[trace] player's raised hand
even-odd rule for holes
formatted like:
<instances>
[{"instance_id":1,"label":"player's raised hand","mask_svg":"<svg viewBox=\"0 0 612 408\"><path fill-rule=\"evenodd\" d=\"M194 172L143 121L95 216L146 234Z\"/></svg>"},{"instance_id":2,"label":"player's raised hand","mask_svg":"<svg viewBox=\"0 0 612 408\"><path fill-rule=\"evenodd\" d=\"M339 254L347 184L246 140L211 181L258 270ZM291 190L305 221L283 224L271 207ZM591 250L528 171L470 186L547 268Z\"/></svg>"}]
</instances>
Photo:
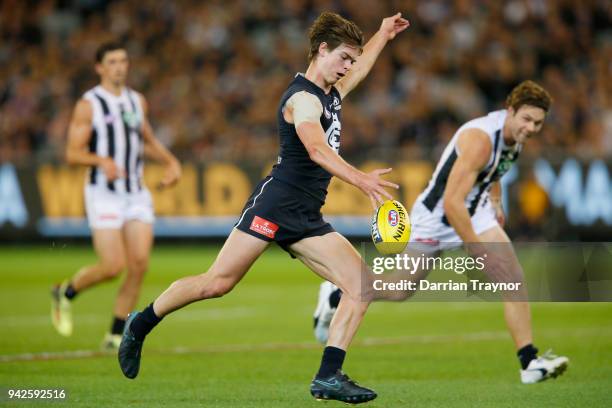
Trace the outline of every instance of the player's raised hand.
<instances>
[{"instance_id":1,"label":"player's raised hand","mask_svg":"<svg viewBox=\"0 0 612 408\"><path fill-rule=\"evenodd\" d=\"M119 178L125 178L125 171L117 166L113 159L109 157L103 157L100 165L106 177L107 181L111 182L116 180Z\"/></svg>"},{"instance_id":2,"label":"player's raised hand","mask_svg":"<svg viewBox=\"0 0 612 408\"><path fill-rule=\"evenodd\" d=\"M391 167L386 169L378 169L374 170L369 173L365 173L358 186L370 199L374 210L387 199L391 199L393 198L385 189L386 187L398 189L400 187L396 184L388 181L381 178L381 176L392 171Z\"/></svg>"},{"instance_id":3,"label":"player's raised hand","mask_svg":"<svg viewBox=\"0 0 612 408\"><path fill-rule=\"evenodd\" d=\"M179 162L175 160L173 160L166 165L165 173L164 176L157 186L158 190L161 190L168 187L172 186L177 183L181 176L182 172L181 166Z\"/></svg>"},{"instance_id":4,"label":"player's raised hand","mask_svg":"<svg viewBox=\"0 0 612 408\"><path fill-rule=\"evenodd\" d=\"M383 33L387 36L388 40L394 39L396 35L403 31L410 26L409 20L402 18L402 13L398 13L393 16L384 18L381 24L379 31Z\"/></svg>"}]
</instances>

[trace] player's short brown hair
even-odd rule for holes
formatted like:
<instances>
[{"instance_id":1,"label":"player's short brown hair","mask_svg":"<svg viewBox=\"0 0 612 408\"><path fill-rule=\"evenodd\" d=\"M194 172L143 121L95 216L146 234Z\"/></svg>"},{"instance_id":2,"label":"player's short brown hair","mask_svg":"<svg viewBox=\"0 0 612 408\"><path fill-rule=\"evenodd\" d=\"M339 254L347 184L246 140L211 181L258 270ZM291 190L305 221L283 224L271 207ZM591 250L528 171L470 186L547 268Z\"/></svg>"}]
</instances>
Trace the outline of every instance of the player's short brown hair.
<instances>
[{"instance_id":1,"label":"player's short brown hair","mask_svg":"<svg viewBox=\"0 0 612 408\"><path fill-rule=\"evenodd\" d=\"M124 44L118 41L111 41L107 42L101 44L96 51L95 58L95 63L100 63L103 61L105 54L112 51L121 50L127 50Z\"/></svg>"},{"instance_id":2,"label":"player's short brown hair","mask_svg":"<svg viewBox=\"0 0 612 408\"><path fill-rule=\"evenodd\" d=\"M506 98L506 107L512 107L516 113L522 105L528 105L538 107L542 109L546 112L548 112L552 103L552 97L543 87L530 80L526 80L517 85Z\"/></svg>"},{"instance_id":3,"label":"player's short brown hair","mask_svg":"<svg viewBox=\"0 0 612 408\"><path fill-rule=\"evenodd\" d=\"M350 46L355 46L361 49L363 45L363 33L355 23L344 18L336 13L330 12L323 12L314 22L309 30L309 34L310 48L308 57L309 61L313 60L317 54L320 44L326 42L331 51L344 43Z\"/></svg>"}]
</instances>

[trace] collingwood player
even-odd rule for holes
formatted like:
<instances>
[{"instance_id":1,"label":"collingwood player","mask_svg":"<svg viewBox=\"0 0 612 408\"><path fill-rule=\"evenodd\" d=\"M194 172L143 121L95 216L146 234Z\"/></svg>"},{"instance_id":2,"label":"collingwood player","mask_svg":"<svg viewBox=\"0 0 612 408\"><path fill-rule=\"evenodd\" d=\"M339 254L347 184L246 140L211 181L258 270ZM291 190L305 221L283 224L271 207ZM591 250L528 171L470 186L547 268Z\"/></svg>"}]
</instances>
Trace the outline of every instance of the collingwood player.
<instances>
[{"instance_id":1,"label":"collingwood player","mask_svg":"<svg viewBox=\"0 0 612 408\"><path fill-rule=\"evenodd\" d=\"M363 173L339 157L342 100L366 76L386 43L408 27L409 23L398 14L384 19L379 30L362 49L362 33L355 24L334 13L324 12L316 19L309 31L310 48L308 69L305 74L297 74L281 98L277 112L277 119L280 142L280 156L271 173L256 186L241 215L214 263L206 273L184 278L175 282L143 311L130 314L119 350L119 362L125 377L134 378L138 373L144 338L164 316L195 301L223 296L235 286L273 240L320 276L338 285L345 293L330 328L329 342L323 353L320 369L310 385L311 394L317 399L335 399L355 404L375 399L376 393L357 384L341 371L347 349L368 307L360 295L360 272L364 262L350 243L323 220L320 210L324 203L330 179L334 175L362 190L375 205L390 196L384 187L398 187L380 177L391 169Z\"/></svg>"},{"instance_id":2,"label":"collingwood player","mask_svg":"<svg viewBox=\"0 0 612 408\"><path fill-rule=\"evenodd\" d=\"M506 109L491 112L486 116L471 120L460 127L447 145L427 187L418 197L411 211L412 228L410 242L406 252L410 257L417 257L425 253L429 256L439 256L442 250L457 248L464 244L468 252L476 257L488 254L485 271L491 280L498 282L523 282L523 272L509 239L503 229L505 218L501 202L501 188L498 181L510 168L518 158L525 143L540 132L552 101L547 91L533 81L524 81L513 89L506 99ZM515 294L504 297L504 316L515 345L521 367L520 374L521 381L526 384L533 383L556 377L566 369L569 361L566 357L558 357L548 353L538 357L538 349L533 346L530 308L527 299L526 289L521 285L522 290ZM318 305L315 314L315 335L319 341L325 341L328 335L327 328L334 313L335 304L344 296L331 282L324 282L320 288ZM404 277L413 281L424 278L429 271L421 270L414 275ZM405 292L391 300L405 299L414 292ZM387 295L386 300L396 295ZM395 278L403 276L399 272Z\"/></svg>"},{"instance_id":3,"label":"collingwood player","mask_svg":"<svg viewBox=\"0 0 612 408\"><path fill-rule=\"evenodd\" d=\"M52 289L52 323L61 335L70 336L73 330L71 303L78 294L98 284L118 276L126 268L127 275L119 290L114 307L114 316L110 331L105 337L102 345L104 349L117 349L128 313L134 308L137 302L143 277L147 269L153 238L153 228L154 214L151 196L143 182L143 156L144 152L166 165L166 171L159 188L175 184L181 175L180 162L155 138L147 117L147 105L143 96L125 85L128 71L128 55L123 45L116 43L105 43L97 50L95 69L100 78L100 84L86 92L78 102L69 126L66 159L69 164L88 166L89 170L85 183L85 200L87 216L97 257L97 263L83 267L70 279Z\"/></svg>"}]
</instances>

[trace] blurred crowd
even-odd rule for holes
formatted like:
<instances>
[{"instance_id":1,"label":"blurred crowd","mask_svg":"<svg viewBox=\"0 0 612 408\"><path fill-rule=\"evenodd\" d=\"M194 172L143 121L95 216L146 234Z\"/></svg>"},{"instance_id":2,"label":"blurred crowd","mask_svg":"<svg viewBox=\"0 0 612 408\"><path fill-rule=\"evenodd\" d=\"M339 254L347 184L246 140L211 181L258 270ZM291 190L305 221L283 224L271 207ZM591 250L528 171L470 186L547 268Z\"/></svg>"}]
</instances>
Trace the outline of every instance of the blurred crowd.
<instances>
[{"instance_id":1,"label":"blurred crowd","mask_svg":"<svg viewBox=\"0 0 612 408\"><path fill-rule=\"evenodd\" d=\"M412 25L386 47L368 78L348 97L349 102L343 105L342 154L351 157L374 154L401 154L403 158L436 158L459 123L501 107L509 90L523 79L533 79L545 86L555 98L543 135L528 146L532 154L571 154L581 156L612 156L612 3L608 0L521 0L499 1L473 0L382 1L360 0L182 0L178 1L4 0L0 5L0 161L60 158L66 141L67 126L76 100L98 81L93 67L95 50L104 40L124 40L131 60L129 85L146 95L150 108L150 119L159 138L183 159L271 160L278 153L275 115L278 100L295 73L307 70L307 29L320 12L329 9L357 22L368 39L378 29L382 18L400 10Z\"/></svg>"}]
</instances>

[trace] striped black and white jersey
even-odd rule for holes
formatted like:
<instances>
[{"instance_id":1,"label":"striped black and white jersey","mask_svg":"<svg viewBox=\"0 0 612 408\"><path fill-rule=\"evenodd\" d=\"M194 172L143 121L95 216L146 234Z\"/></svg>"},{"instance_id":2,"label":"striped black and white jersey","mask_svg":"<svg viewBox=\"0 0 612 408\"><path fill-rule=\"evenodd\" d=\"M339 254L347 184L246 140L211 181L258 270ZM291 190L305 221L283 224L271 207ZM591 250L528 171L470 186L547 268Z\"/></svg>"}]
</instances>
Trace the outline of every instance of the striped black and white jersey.
<instances>
[{"instance_id":1,"label":"striped black and white jersey","mask_svg":"<svg viewBox=\"0 0 612 408\"><path fill-rule=\"evenodd\" d=\"M450 172L457 157L460 153L456 146L459 134L467 129L474 128L484 131L489 137L492 147L491 153L486 166L481 170L473 187L466 198L465 203L470 215L473 216L479 204L487 200L492 183L500 179L510 168L517 159L523 146L517 143L512 146L507 146L504 142L502 133L505 120L507 116L507 110L499 110L490 113L486 116L474 119L461 126L453 136L446 147L425 190L420 195L417 200L421 202L430 212L440 215L442 222L448 226L448 222L444 214L443 203L443 197Z\"/></svg>"},{"instance_id":2,"label":"striped black and white jersey","mask_svg":"<svg viewBox=\"0 0 612 408\"><path fill-rule=\"evenodd\" d=\"M89 151L103 157L111 157L119 168L123 169L125 173L125 178L120 178L112 182L107 181L103 170L95 165L90 170L87 183L116 192L125 193L137 192L142 190L143 163L144 143L141 130L144 116L142 105L137 93L130 88L124 87L120 96L116 96L99 85L84 93L83 98L90 102L93 110L92 123L92 132L89 145Z\"/></svg>"}]
</instances>

